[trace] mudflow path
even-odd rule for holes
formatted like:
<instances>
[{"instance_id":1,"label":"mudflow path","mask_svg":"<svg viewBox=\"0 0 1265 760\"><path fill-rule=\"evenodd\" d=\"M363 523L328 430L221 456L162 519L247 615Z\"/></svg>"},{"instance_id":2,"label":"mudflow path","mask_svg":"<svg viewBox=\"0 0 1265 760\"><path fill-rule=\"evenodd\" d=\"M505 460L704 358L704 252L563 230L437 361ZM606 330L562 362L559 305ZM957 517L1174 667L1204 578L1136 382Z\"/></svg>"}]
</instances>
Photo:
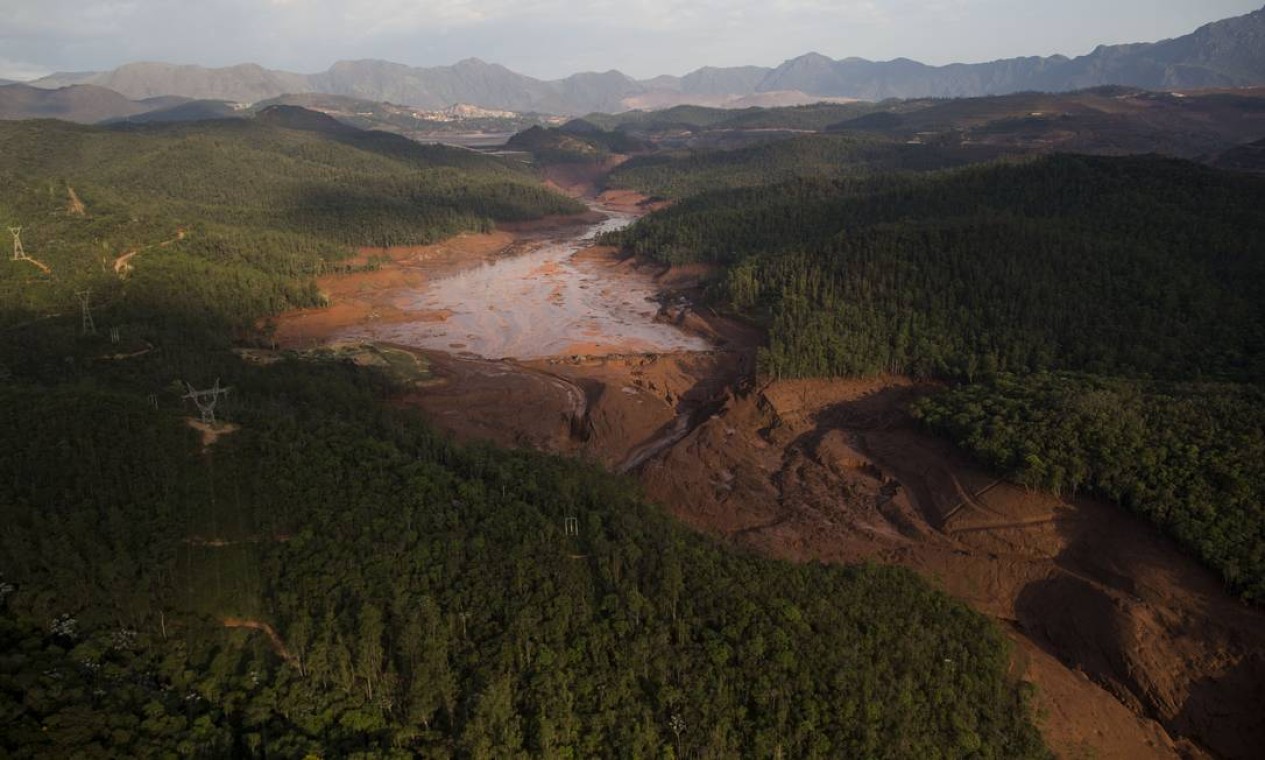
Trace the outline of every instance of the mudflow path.
<instances>
[{"instance_id":1,"label":"mudflow path","mask_svg":"<svg viewBox=\"0 0 1265 760\"><path fill-rule=\"evenodd\" d=\"M683 437L749 369L753 331L691 308L683 295L666 306L661 292L670 284L677 293L689 293L704 272L641 267L594 243L596 234L626 225L645 211L630 203L616 208L596 204L588 214L498 230L488 235L467 235L433 246L366 252L387 259L373 271L324 278L319 282L332 301L329 309L298 311L280 318L276 332L280 345L296 347L353 340L374 341L423 354L437 380L400 398L399 402L423 409L438 425L461 437L594 458L619 471L629 471Z\"/></svg>"},{"instance_id":2,"label":"mudflow path","mask_svg":"<svg viewBox=\"0 0 1265 760\"><path fill-rule=\"evenodd\" d=\"M545 239L520 241L521 253L493 260L437 279L422 288L403 288L383 295L386 301L401 312L429 315L424 319L386 323L371 321L343 329L336 337L378 341L493 359L534 359L564 355L706 350L708 342L654 319L660 310L655 300L657 289L651 277L626 273L616 277L586 257L576 258L575 253L592 245L595 235L625 226L635 218L632 214L612 211L595 224L582 226Z\"/></svg>"},{"instance_id":3,"label":"mudflow path","mask_svg":"<svg viewBox=\"0 0 1265 760\"><path fill-rule=\"evenodd\" d=\"M591 458L640 478L649 495L691 526L744 547L795 561L874 561L905 565L1001 623L1015 644L1014 676L1035 683L1044 738L1061 758L1258 757L1265 733L1265 615L1230 598L1212 575L1119 505L1033 493L999 480L914 424L904 409L921 390L906 380L783 382L752 388L753 353L759 334L689 305L704 272L639 268L608 249L585 247L595 225L625 224L630 216L616 214L460 238L435 246L389 252L391 260L378 272L323 280L334 300L331 309L282 320L278 334L295 345L350 336L388 340L427 355L437 380L401 398L459 437ZM628 201L620 210L636 214L638 205Z\"/></svg>"},{"instance_id":4,"label":"mudflow path","mask_svg":"<svg viewBox=\"0 0 1265 760\"><path fill-rule=\"evenodd\" d=\"M922 432L903 410L921 389L898 377L869 381L784 381L736 398L640 473L648 493L696 528L768 554L798 561L858 562L867 560L905 565L1003 624L1016 646L1015 673L1036 685L1045 738L1060 757L1259 757L1265 735L1265 614L1228 597L1218 580L1150 526L1117 505L1091 499L1066 499L1029 491L996 478L945 443Z\"/></svg>"}]
</instances>

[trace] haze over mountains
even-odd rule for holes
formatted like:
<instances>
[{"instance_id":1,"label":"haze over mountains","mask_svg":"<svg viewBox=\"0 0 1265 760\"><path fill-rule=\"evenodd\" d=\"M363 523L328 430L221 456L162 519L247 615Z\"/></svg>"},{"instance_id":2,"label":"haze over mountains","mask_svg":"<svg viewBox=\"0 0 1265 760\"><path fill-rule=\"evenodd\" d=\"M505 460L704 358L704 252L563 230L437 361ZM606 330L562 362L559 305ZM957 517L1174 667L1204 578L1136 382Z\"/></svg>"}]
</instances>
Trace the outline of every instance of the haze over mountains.
<instances>
[{"instance_id":1,"label":"haze over mountains","mask_svg":"<svg viewBox=\"0 0 1265 760\"><path fill-rule=\"evenodd\" d=\"M94 85L75 85L50 91L20 83L0 84L0 119L53 118L84 123L93 123L110 119L117 119L171 108L187 102L187 98L176 96L162 96L133 100L111 89Z\"/></svg>"},{"instance_id":2,"label":"haze over mountains","mask_svg":"<svg viewBox=\"0 0 1265 760\"><path fill-rule=\"evenodd\" d=\"M702 68L683 76L662 76L640 81L616 71L580 73L555 81L543 81L473 57L451 66L420 68L378 60L341 61L322 73L304 74L266 69L253 63L215 69L159 63L131 63L107 72L58 73L29 83L44 90L86 84L107 88L134 100L167 95L248 103L294 93L325 93L434 109L458 103L523 112L570 114L664 107L684 103L711 105L787 105L825 98L881 99L927 97L968 97L1030 90L1063 91L1113 84L1163 90L1265 84L1265 8L1246 15L1208 24L1187 35L1161 42L1100 46L1087 55L1013 58L985 63L930 66L906 58L877 62L856 58L837 60L813 52L787 61L777 67Z\"/></svg>"}]
</instances>

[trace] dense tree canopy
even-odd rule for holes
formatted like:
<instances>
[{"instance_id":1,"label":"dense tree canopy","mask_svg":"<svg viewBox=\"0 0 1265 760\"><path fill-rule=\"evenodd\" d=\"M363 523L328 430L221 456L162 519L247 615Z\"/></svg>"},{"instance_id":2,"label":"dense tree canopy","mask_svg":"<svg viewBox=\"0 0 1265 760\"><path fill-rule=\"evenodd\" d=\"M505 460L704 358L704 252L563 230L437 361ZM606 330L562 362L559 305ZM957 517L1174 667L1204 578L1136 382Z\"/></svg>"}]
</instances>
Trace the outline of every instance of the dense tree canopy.
<instances>
[{"instance_id":1,"label":"dense tree canopy","mask_svg":"<svg viewBox=\"0 0 1265 760\"><path fill-rule=\"evenodd\" d=\"M387 379L355 365L291 360L266 367L245 365L226 354L185 346L96 369L88 357L100 346L65 334L40 340L53 354L16 363L0 404L12 454L0 466L0 562L4 575L0 693L4 753L16 757L155 755L174 750L190 756L358 756L731 757L737 756L1044 757L1020 692L1008 679L1005 641L995 626L902 570L785 564L739 554L692 535L637 497L629 482L559 458L452 445L410 415L380 403ZM242 428L204 452L179 415L186 412L175 389L157 388L157 410L142 395L166 377L217 375L234 390L219 412ZM279 634L273 645L265 632L224 627L236 621L267 623ZM567 517L578 519L579 536L565 535Z\"/></svg>"},{"instance_id":2,"label":"dense tree canopy","mask_svg":"<svg viewBox=\"0 0 1265 760\"><path fill-rule=\"evenodd\" d=\"M765 142L734 150L695 150L658 153L634 158L616 168L607 180L608 186L633 189L652 196L677 199L724 189L751 188L814 177L825 178L870 175L880 172L920 172L959 166L996 157L1000 152L992 147L935 144L910 144L885 137L861 134L842 135L809 135Z\"/></svg>"},{"instance_id":3,"label":"dense tree canopy","mask_svg":"<svg viewBox=\"0 0 1265 760\"><path fill-rule=\"evenodd\" d=\"M577 203L547 190L525 168L462 149L419 145L399 136L317 124L301 129L267 121L234 120L191 124L104 128L49 122L0 122L0 223L20 227L27 252L52 270L46 275L30 264L0 257L0 304L14 321L66 308L76 290L93 286L100 302L121 299L125 290L132 302L182 301L188 314L212 311L243 324L284 307L316 305L311 277L346 258L351 247L428 243L465 230L486 230L494 223L583 210ZM135 275L123 283L113 270L115 259L130 251L144 251L134 262ZM71 194L84 205L78 212L72 211Z\"/></svg>"},{"instance_id":4,"label":"dense tree canopy","mask_svg":"<svg viewBox=\"0 0 1265 760\"><path fill-rule=\"evenodd\" d=\"M856 375L895 372L973 382L919 408L924 419L996 468L1029 485L1056 490L1091 490L1129 505L1168 531L1250 599L1265 594L1265 480L1260 391L1265 366L1265 180L1156 157L1103 158L1057 156L1019 163L987 165L918 176L888 174L835 179L803 178L747 189L697 194L613 237L634 252L670 263L701 261L722 265L715 295L719 302L768 326L768 344L759 357L762 372L773 377ZM705 177L723 162L695 163ZM795 175L806 166L791 159L782 166ZM1046 375L1052 369L1093 374Z\"/></svg>"},{"instance_id":5,"label":"dense tree canopy","mask_svg":"<svg viewBox=\"0 0 1265 760\"><path fill-rule=\"evenodd\" d=\"M1223 575L1228 584L1250 599L1265 600L1265 397L1258 386L1154 384L1086 375L1043 374L1021 378L1005 375L921 400L914 414L1017 482L1061 492L1086 491L1108 496L1153 520Z\"/></svg>"},{"instance_id":6,"label":"dense tree canopy","mask_svg":"<svg viewBox=\"0 0 1265 760\"><path fill-rule=\"evenodd\" d=\"M1258 244L1265 234L1265 182L1166 159L1059 156L1016 165L989 165L930 175L794 181L775 186L694 196L616 236L629 250L671 263L701 261L726 264L723 297L736 309L764 316L771 333L762 369L775 376L858 374L891 371L971 377L981 371L1065 368L1177 377L1206 375L1257 379L1265 377L1265 261Z\"/></svg>"},{"instance_id":7,"label":"dense tree canopy","mask_svg":"<svg viewBox=\"0 0 1265 760\"><path fill-rule=\"evenodd\" d=\"M1008 675L1007 647L998 627L903 570L782 564L736 552L689 533L640 497L630 482L560 458L456 445L386 400L399 391L392 376L326 355L280 355L269 365L250 364L231 351L231 340L277 309L319 302L311 276L338 262L352 245L421 242L495 221L575 209L519 169L470 152L413 146L396 138L247 122L112 131L53 125L0 125L0 213L29 229L27 250L52 270L7 259L0 270L0 429L8 456L0 460L0 751L5 757L639 757L1045 757L1022 690ZM239 428L206 447L187 423L183 381L206 386L214 377L233 389L217 412ZM99 325L121 327L122 341L81 333L71 291L92 286ZM126 275L115 270L116 255L139 250Z\"/></svg>"}]
</instances>

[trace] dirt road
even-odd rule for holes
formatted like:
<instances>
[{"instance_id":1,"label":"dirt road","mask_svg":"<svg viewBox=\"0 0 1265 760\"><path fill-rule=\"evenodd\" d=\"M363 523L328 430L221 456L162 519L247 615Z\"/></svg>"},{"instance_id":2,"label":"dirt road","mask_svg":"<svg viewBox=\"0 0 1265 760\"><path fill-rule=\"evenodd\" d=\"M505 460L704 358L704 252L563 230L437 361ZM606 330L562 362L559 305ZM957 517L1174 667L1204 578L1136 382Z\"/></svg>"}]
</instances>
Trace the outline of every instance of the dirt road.
<instances>
[{"instance_id":1,"label":"dirt road","mask_svg":"<svg viewBox=\"0 0 1265 760\"><path fill-rule=\"evenodd\" d=\"M123 276L130 272L133 266L131 262L136 256L142 252L151 248L165 248L185 238L187 233L185 229L182 228L177 230L176 235L172 238L153 245L142 248L135 248L125 252L115 259L112 266L114 272L119 275Z\"/></svg>"}]
</instances>

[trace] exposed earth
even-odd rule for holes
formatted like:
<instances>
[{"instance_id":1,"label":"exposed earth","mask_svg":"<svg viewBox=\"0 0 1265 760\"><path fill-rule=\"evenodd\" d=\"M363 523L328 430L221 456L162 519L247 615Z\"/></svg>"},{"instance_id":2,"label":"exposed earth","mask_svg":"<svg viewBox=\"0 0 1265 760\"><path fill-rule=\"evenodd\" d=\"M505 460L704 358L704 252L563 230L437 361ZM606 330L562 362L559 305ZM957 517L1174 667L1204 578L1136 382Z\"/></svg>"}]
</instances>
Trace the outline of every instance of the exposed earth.
<instances>
[{"instance_id":1,"label":"exposed earth","mask_svg":"<svg viewBox=\"0 0 1265 760\"><path fill-rule=\"evenodd\" d=\"M707 270L644 266L585 242L595 228L620 224L649 206L645 199L626 193L595 199L591 214L455 238L433 246L361 252L362 261L381 260L378 269L321 279L331 307L287 314L276 323L276 342L294 349L352 338L377 340L424 356L432 379L400 397L461 439L479 439L589 458L640 478L648 495L688 525L737 545L791 561L878 562L905 565L999 622L1014 642L1014 676L1033 684L1044 738L1060 758L1258 757L1265 731L1265 614L1228 596L1219 581L1146 523L1113 503L1035 493L998 479L950 446L921 430L904 409L912 398L935 389L896 376L857 381L783 381L757 386L753 369L759 331L694 306ZM590 178L571 174L553 180L577 195L591 189Z\"/></svg>"}]
</instances>

